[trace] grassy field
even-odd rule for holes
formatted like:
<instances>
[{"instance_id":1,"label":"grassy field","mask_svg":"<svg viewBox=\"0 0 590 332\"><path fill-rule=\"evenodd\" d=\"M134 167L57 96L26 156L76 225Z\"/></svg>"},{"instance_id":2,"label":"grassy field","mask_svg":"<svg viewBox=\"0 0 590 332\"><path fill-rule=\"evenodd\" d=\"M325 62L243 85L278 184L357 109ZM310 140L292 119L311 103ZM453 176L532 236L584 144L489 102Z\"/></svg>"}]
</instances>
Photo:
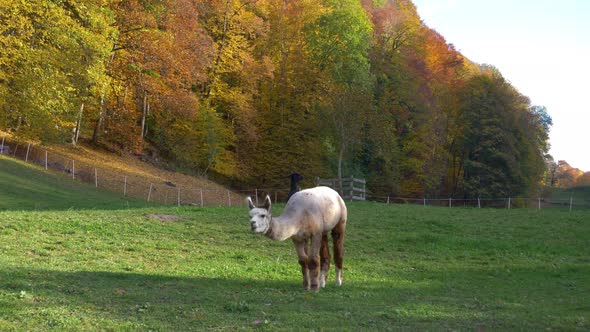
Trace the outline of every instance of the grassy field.
<instances>
[{"instance_id":1,"label":"grassy field","mask_svg":"<svg viewBox=\"0 0 590 332\"><path fill-rule=\"evenodd\" d=\"M1 200L4 211L0 211L0 331L45 330L63 331L96 330L133 331L238 330L407 330L526 331L549 330L590 330L590 211L503 209L440 208L372 203L349 204L350 219L345 243L344 284L340 288L335 285L333 269L326 288L317 294L302 290L299 268L291 242L275 242L250 233L246 208L198 208L142 207L105 193L97 193L90 187L62 188L63 180L37 189L34 170L24 180L6 175L11 164L0 158ZM47 199L52 193L60 199ZM36 211L39 206L50 210ZM24 189L16 191L22 182Z\"/></svg>"},{"instance_id":2,"label":"grassy field","mask_svg":"<svg viewBox=\"0 0 590 332\"><path fill-rule=\"evenodd\" d=\"M67 175L44 171L39 167L0 155L0 210L41 210L88 209L99 209L104 208L111 209L139 207L144 207L148 205L146 201L133 198L123 197L107 191L97 190L94 186L78 181L74 181Z\"/></svg>"}]
</instances>

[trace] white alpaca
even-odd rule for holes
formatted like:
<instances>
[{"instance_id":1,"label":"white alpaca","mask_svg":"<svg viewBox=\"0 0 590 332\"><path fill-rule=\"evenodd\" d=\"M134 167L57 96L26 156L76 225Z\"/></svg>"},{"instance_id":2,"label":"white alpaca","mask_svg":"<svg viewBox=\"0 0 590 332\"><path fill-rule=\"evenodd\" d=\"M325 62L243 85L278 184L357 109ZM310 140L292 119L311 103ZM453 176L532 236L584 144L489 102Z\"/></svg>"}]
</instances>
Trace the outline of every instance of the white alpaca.
<instances>
[{"instance_id":1,"label":"white alpaca","mask_svg":"<svg viewBox=\"0 0 590 332\"><path fill-rule=\"evenodd\" d=\"M297 192L290 198L283 212L279 217L273 218L270 197L266 195L265 204L261 207L256 207L249 196L248 200L251 228L253 232L263 234L271 239L281 241L291 238L294 243L302 270L304 288L319 291L319 287L324 287L330 264L330 255L328 245L328 231L332 234L334 250L334 258L336 266L336 279L339 287L342 283L343 244L347 217L347 209L343 200L337 192L327 187L317 187ZM319 273L321 263L321 277Z\"/></svg>"}]
</instances>

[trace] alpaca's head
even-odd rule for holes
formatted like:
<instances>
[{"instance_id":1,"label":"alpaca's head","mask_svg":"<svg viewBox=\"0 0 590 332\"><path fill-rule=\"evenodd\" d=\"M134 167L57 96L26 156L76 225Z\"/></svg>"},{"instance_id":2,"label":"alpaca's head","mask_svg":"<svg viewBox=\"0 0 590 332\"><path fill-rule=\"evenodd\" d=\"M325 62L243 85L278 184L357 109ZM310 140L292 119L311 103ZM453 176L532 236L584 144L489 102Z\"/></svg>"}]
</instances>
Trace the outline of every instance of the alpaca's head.
<instances>
[{"instance_id":1,"label":"alpaca's head","mask_svg":"<svg viewBox=\"0 0 590 332\"><path fill-rule=\"evenodd\" d=\"M249 214L251 218L250 223L252 231L256 233L265 233L269 230L270 226L271 216L271 199L267 194L264 205L261 207L256 207L252 201L252 200L249 196L247 199L250 210Z\"/></svg>"}]
</instances>

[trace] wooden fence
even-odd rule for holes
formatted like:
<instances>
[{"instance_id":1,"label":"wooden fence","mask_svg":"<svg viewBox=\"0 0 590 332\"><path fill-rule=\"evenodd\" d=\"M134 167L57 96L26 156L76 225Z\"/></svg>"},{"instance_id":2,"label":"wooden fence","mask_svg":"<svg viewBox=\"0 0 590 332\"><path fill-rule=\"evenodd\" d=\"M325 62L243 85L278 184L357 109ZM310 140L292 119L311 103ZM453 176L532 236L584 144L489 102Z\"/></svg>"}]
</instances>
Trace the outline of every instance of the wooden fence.
<instances>
[{"instance_id":1,"label":"wooden fence","mask_svg":"<svg viewBox=\"0 0 590 332\"><path fill-rule=\"evenodd\" d=\"M345 201L366 201L366 181L363 179L357 179L352 176L350 177L342 178L342 182L338 179L322 179L318 177L316 179L316 184L319 186L327 186L339 192L342 196Z\"/></svg>"}]
</instances>

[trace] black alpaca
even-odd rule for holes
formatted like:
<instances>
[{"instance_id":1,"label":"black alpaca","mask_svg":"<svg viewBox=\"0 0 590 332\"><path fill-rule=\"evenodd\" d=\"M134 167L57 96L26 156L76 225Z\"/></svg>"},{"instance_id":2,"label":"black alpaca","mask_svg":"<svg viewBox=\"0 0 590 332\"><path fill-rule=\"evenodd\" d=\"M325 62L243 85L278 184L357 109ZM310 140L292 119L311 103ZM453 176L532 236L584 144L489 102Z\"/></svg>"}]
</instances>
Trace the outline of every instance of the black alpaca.
<instances>
[{"instance_id":1,"label":"black alpaca","mask_svg":"<svg viewBox=\"0 0 590 332\"><path fill-rule=\"evenodd\" d=\"M287 202L291 197L292 195L298 191L299 191L298 183L302 180L303 180L303 176L297 173L294 173L290 175L291 184L290 185L290 190L287 198Z\"/></svg>"}]
</instances>

